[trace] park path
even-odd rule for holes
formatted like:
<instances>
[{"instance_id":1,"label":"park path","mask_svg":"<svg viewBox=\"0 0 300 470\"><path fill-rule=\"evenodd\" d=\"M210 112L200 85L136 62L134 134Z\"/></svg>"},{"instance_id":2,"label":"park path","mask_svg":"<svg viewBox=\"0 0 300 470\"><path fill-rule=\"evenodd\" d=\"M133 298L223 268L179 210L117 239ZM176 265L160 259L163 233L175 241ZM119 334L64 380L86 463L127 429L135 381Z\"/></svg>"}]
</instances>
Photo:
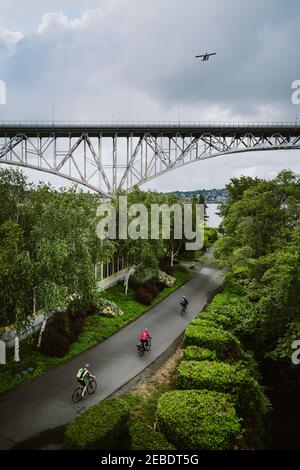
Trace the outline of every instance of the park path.
<instances>
[{"instance_id":1,"label":"park path","mask_svg":"<svg viewBox=\"0 0 300 470\"><path fill-rule=\"evenodd\" d=\"M26 441L32 442L32 447L39 436L49 433L56 429L61 429L84 409L109 396L140 373L168 349L177 338L181 335L192 320L207 303L208 295L222 283L222 273L214 267L201 265L192 271L192 279L168 296L152 309L101 343L64 364L53 369L31 382L26 383L0 397L0 449L9 449ZM79 368L86 363L90 364L90 369L96 374L98 385L96 393L76 405L72 403L71 396L76 384L75 377ZM136 346L139 333L144 327L148 327L152 336L152 350L141 358L137 354ZM189 301L188 311L184 317L180 315L179 299L185 294Z\"/></svg>"}]
</instances>

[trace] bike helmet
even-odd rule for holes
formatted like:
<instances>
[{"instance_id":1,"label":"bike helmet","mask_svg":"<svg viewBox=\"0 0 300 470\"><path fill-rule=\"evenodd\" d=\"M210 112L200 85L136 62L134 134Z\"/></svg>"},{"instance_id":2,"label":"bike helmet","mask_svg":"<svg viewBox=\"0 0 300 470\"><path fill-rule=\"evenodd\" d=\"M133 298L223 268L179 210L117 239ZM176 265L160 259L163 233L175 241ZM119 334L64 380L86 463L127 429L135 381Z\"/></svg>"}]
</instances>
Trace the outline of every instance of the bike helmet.
<instances>
[{"instance_id":1,"label":"bike helmet","mask_svg":"<svg viewBox=\"0 0 300 470\"><path fill-rule=\"evenodd\" d=\"M89 364L85 364L85 368L89 368L91 366Z\"/></svg>"}]
</instances>

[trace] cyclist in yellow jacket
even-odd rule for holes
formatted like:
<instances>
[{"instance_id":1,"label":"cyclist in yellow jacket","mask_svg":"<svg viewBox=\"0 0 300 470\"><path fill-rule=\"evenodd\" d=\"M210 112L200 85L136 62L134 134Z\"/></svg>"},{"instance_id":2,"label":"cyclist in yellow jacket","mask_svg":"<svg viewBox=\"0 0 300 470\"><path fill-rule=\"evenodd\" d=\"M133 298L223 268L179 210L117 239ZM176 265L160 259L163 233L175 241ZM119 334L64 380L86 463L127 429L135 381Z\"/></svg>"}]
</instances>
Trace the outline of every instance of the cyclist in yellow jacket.
<instances>
[{"instance_id":1,"label":"cyclist in yellow jacket","mask_svg":"<svg viewBox=\"0 0 300 470\"><path fill-rule=\"evenodd\" d=\"M88 369L89 365L90 364L86 364L85 367L80 368L77 373L77 375L76 377L81 386L83 387L82 396L83 397L85 393L91 378L95 379L95 376L92 375Z\"/></svg>"}]
</instances>

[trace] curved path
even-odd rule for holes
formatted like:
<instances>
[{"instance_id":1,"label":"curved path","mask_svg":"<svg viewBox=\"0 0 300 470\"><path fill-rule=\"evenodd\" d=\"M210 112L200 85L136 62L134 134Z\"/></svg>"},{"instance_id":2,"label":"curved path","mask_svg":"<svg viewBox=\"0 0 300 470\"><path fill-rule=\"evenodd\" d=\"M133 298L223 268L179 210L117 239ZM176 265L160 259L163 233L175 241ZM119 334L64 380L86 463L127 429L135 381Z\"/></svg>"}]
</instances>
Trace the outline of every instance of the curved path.
<instances>
[{"instance_id":1,"label":"curved path","mask_svg":"<svg viewBox=\"0 0 300 470\"><path fill-rule=\"evenodd\" d=\"M90 406L110 395L137 375L164 352L183 332L191 321L207 303L207 296L222 283L222 276L219 269L204 267L199 271L195 269L191 280L166 298L152 309L118 332L93 348L83 353L66 363L51 370L35 380L22 385L0 397L0 449L9 449L20 443L49 430L65 425L86 407ZM75 378L78 368L89 362L91 371L95 373L98 383L98 389L94 395L76 405L72 403L71 396L76 384ZM139 332L145 327L149 327L152 337L152 350L141 358L137 354L136 345ZM184 293L189 300L188 310L185 316L180 315L179 299Z\"/></svg>"}]
</instances>

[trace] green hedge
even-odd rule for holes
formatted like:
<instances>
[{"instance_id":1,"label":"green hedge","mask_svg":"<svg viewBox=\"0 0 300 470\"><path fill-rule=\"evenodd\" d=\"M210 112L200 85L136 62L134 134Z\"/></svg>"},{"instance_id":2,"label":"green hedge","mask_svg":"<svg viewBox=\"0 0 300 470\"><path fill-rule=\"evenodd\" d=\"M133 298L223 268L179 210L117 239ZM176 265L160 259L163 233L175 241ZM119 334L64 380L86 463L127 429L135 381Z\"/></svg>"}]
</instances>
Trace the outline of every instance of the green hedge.
<instances>
[{"instance_id":1,"label":"green hedge","mask_svg":"<svg viewBox=\"0 0 300 470\"><path fill-rule=\"evenodd\" d=\"M233 365L222 362L200 361L182 361L177 370L177 387L180 389L206 389L231 394L238 411L242 417L253 419L263 416L267 413L269 406L268 400L264 394L260 385L251 375L249 371L237 365Z\"/></svg>"},{"instance_id":2,"label":"green hedge","mask_svg":"<svg viewBox=\"0 0 300 470\"><path fill-rule=\"evenodd\" d=\"M203 391L193 390L185 391L175 390L162 395L158 402L157 413L158 426L169 441L173 443L178 450L186 450L190 449L199 450L213 450L234 449L237 440L241 434L241 425L239 420L236 415L234 407L229 396L225 394L204 390Z\"/></svg>"},{"instance_id":3,"label":"green hedge","mask_svg":"<svg viewBox=\"0 0 300 470\"><path fill-rule=\"evenodd\" d=\"M131 450L176 450L174 446L168 442L163 434L154 430L151 426L141 421L137 421L129 425L129 434L131 442Z\"/></svg>"},{"instance_id":4,"label":"green hedge","mask_svg":"<svg viewBox=\"0 0 300 470\"><path fill-rule=\"evenodd\" d=\"M112 398L103 401L82 412L77 418L67 426L64 438L64 449L81 450L93 449L99 450L116 449L120 448L121 441L126 433L126 427L129 416L130 408L124 400L116 398Z\"/></svg>"},{"instance_id":5,"label":"green hedge","mask_svg":"<svg viewBox=\"0 0 300 470\"><path fill-rule=\"evenodd\" d=\"M212 315L208 318L226 327L243 339L245 322L253 308L253 304L244 296L234 294L230 291L224 291L224 292L216 295L208 307L207 312L204 312Z\"/></svg>"},{"instance_id":6,"label":"green hedge","mask_svg":"<svg viewBox=\"0 0 300 470\"><path fill-rule=\"evenodd\" d=\"M208 322L201 320L196 320L186 329L185 336L185 345L194 345L216 351L218 357L225 360L237 360L242 356L242 351L240 343L234 335L229 332L222 329L204 325Z\"/></svg>"},{"instance_id":7,"label":"green hedge","mask_svg":"<svg viewBox=\"0 0 300 470\"><path fill-rule=\"evenodd\" d=\"M219 324L215 321L211 319L202 318L202 316L198 316L196 319L192 320L191 325L199 325L203 327L216 328L220 328Z\"/></svg>"},{"instance_id":8,"label":"green hedge","mask_svg":"<svg viewBox=\"0 0 300 470\"><path fill-rule=\"evenodd\" d=\"M219 327L223 327L226 329L230 329L231 322L231 318L228 316L221 314L217 315L210 311L204 311L195 319L199 319L212 322Z\"/></svg>"},{"instance_id":9,"label":"green hedge","mask_svg":"<svg viewBox=\"0 0 300 470\"><path fill-rule=\"evenodd\" d=\"M187 360L193 360L197 361L210 360L214 361L218 360L216 352L205 348L203 348L196 346L187 346L184 351L184 359Z\"/></svg>"}]
</instances>

